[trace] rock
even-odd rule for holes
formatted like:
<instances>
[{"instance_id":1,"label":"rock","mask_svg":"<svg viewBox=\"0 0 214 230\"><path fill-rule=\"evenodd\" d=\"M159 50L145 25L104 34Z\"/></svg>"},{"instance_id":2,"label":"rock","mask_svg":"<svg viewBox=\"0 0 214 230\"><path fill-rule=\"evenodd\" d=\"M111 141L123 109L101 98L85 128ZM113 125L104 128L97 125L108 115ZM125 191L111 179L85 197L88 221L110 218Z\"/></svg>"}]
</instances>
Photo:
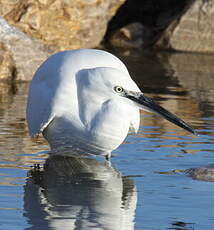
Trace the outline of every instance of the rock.
<instances>
[{"instance_id":1,"label":"rock","mask_svg":"<svg viewBox=\"0 0 214 230\"><path fill-rule=\"evenodd\" d=\"M143 38L143 28L142 24L138 23L133 23L126 26L115 32L112 36L109 41L114 47L127 48L137 48L142 47L143 43L142 36Z\"/></svg>"},{"instance_id":2,"label":"rock","mask_svg":"<svg viewBox=\"0 0 214 230\"><path fill-rule=\"evenodd\" d=\"M0 14L10 23L18 27L22 31L35 38L40 39L51 48L55 50L58 50L95 47L100 43L106 30L107 24L109 20L115 13L118 8L125 0L77 0L73 1L63 0L24 0L20 1L8 0L0 0L1 7L0 10Z\"/></svg>"},{"instance_id":3,"label":"rock","mask_svg":"<svg viewBox=\"0 0 214 230\"><path fill-rule=\"evenodd\" d=\"M179 21L173 21L167 30L162 36L158 42L158 46L162 48L172 49L181 51L202 52L214 52L214 26L213 22L214 18L214 5L213 1L209 0L196 0L186 12L180 19Z\"/></svg>"},{"instance_id":4,"label":"rock","mask_svg":"<svg viewBox=\"0 0 214 230\"><path fill-rule=\"evenodd\" d=\"M28 81L32 79L33 74L38 67L41 63L43 61L49 56L51 52L42 44L38 41L30 38L25 34L14 27L10 26L1 16L0 19L0 79L13 81L14 80Z\"/></svg>"},{"instance_id":5,"label":"rock","mask_svg":"<svg viewBox=\"0 0 214 230\"><path fill-rule=\"evenodd\" d=\"M12 77L13 79L15 69L13 67L13 62L12 57L9 51L5 46L3 42L2 44L0 41L0 80L12 80Z\"/></svg>"},{"instance_id":6,"label":"rock","mask_svg":"<svg viewBox=\"0 0 214 230\"><path fill-rule=\"evenodd\" d=\"M198 168L191 168L187 170L186 171L187 175L188 175L194 179L197 180L205 181L214 182L214 164L210 164L210 165L204 167Z\"/></svg>"},{"instance_id":7,"label":"rock","mask_svg":"<svg viewBox=\"0 0 214 230\"><path fill-rule=\"evenodd\" d=\"M163 32L169 25L172 21L180 17L180 16L185 10L193 0L166 0L162 1L156 0L127 0L121 6L114 17L110 20L106 34L104 40L109 43L113 46L119 46L123 45L129 47L143 46L145 48L152 47L160 37ZM129 37L135 37L140 34L137 39L129 39L123 31L129 31ZM140 28L139 23L141 26ZM133 43L133 45L130 44Z\"/></svg>"}]
</instances>

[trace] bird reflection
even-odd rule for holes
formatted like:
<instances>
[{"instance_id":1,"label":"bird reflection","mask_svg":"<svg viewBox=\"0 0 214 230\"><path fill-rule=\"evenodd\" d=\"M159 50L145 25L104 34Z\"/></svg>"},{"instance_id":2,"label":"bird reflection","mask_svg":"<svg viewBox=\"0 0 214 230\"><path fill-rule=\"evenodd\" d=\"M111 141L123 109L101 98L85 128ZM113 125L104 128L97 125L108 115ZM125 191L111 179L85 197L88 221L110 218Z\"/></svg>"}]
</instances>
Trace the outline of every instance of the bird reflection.
<instances>
[{"instance_id":1,"label":"bird reflection","mask_svg":"<svg viewBox=\"0 0 214 230\"><path fill-rule=\"evenodd\" d=\"M130 178L124 177L117 170L112 167L110 162L106 161L100 161L94 158L73 156L51 156L46 161L43 169L36 167L29 172L29 177L25 186L25 195L24 200L25 216L29 219L30 229L76 229L74 230L99 229L115 230L122 229L134 229L134 217L137 199L135 186L133 182Z\"/></svg>"}]
</instances>

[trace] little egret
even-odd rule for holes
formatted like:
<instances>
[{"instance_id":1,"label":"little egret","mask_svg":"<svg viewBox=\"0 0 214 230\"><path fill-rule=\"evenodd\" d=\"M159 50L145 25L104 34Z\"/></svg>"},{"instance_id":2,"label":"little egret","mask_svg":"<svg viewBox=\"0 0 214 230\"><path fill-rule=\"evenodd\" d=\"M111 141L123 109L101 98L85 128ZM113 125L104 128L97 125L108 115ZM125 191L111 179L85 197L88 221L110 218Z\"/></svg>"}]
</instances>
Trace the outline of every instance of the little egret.
<instances>
[{"instance_id":1,"label":"little egret","mask_svg":"<svg viewBox=\"0 0 214 230\"><path fill-rule=\"evenodd\" d=\"M77 152L82 152L86 151L90 153L110 156L111 151L117 148L123 141L127 135L130 128L133 128L136 133L138 131L140 116L139 109L147 110L159 114L171 122L181 127L194 134L196 133L189 125L157 104L150 98L144 95L135 83L131 78L125 65L115 56L105 51L92 49L82 49L78 50L69 50L57 53L50 57L39 67L34 76L30 86L27 107L27 119L30 135L33 137L41 133L48 142L52 150L58 150L66 148L71 148Z\"/></svg>"}]
</instances>

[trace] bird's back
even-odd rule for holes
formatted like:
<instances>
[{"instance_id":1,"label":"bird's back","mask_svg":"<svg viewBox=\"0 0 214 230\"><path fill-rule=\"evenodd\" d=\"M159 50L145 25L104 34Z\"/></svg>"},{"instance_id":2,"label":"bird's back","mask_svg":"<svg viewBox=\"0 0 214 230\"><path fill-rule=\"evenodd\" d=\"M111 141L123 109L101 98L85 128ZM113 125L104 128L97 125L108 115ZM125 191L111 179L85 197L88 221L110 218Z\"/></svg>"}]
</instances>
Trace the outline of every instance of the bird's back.
<instances>
[{"instance_id":1,"label":"bird's back","mask_svg":"<svg viewBox=\"0 0 214 230\"><path fill-rule=\"evenodd\" d=\"M120 70L128 74L128 72L125 66L118 58L107 52L99 50L87 49L80 50L70 50L57 53L47 59L39 68L36 72L33 78L30 86L27 107L27 119L30 135L35 136L42 132L55 116L60 116L69 108L72 113L74 122L78 119L77 113L78 111L77 107L76 92L75 76L78 71L85 69L99 67L112 67Z\"/></svg>"}]
</instances>

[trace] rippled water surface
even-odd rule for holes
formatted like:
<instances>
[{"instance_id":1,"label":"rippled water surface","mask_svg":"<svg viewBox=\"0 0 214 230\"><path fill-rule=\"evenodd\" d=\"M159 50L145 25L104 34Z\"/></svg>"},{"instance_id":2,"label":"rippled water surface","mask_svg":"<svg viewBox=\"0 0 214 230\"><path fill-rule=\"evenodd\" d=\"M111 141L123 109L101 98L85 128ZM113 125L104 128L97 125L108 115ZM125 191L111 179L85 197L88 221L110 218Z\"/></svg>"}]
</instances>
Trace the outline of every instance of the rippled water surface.
<instances>
[{"instance_id":1,"label":"rippled water surface","mask_svg":"<svg viewBox=\"0 0 214 230\"><path fill-rule=\"evenodd\" d=\"M164 107L176 114L196 128L200 136L194 136L166 121L156 115L144 112L141 113L141 125L138 134L131 133L120 147L113 152L113 156L110 163L99 157L86 158L70 157L47 157L48 146L42 137L32 141L28 136L24 113L28 84L23 83L11 88L2 83L0 93L0 230L13 230L30 229L34 230L59 229L82 229L104 229L108 230L129 229L158 230L166 229L187 230L214 230L214 173L213 166L199 175L191 174L191 168L205 168L214 162L214 56L187 54L148 54L141 56L136 53L122 52L117 54L127 65L132 76L144 92L155 99Z\"/></svg>"}]
</instances>

